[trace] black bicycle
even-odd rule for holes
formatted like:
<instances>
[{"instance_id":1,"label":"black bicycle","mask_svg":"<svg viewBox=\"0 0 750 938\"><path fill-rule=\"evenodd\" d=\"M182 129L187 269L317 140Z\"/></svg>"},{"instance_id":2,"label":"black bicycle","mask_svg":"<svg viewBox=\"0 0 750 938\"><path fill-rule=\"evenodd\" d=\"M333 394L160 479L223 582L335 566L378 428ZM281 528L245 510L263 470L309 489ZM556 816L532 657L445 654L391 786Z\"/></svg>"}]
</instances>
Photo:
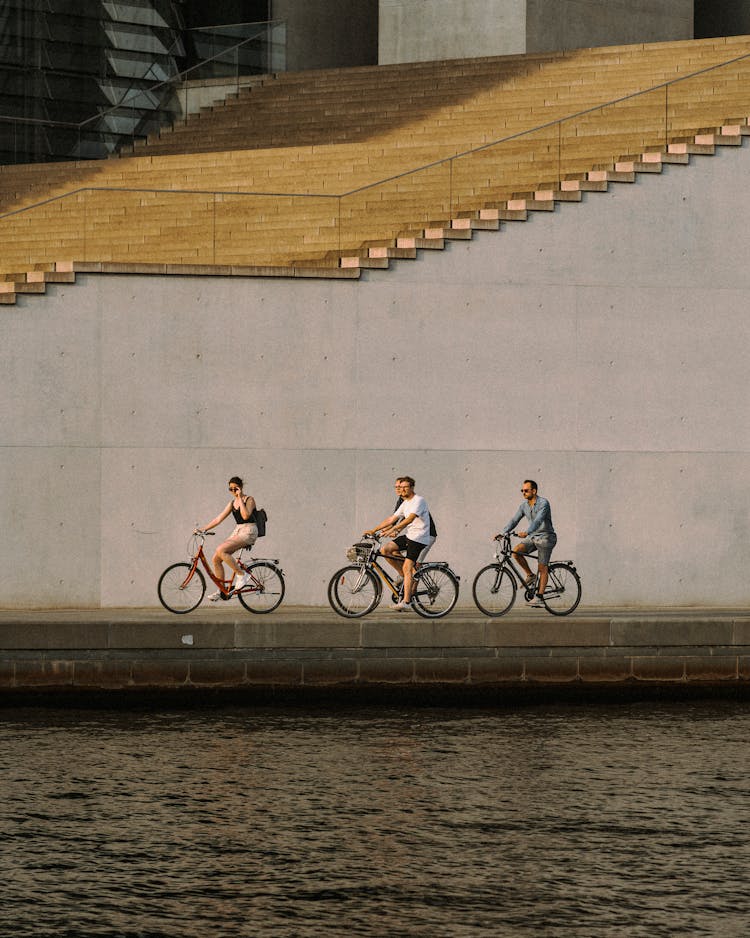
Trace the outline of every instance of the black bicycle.
<instances>
[{"instance_id":1,"label":"black bicycle","mask_svg":"<svg viewBox=\"0 0 750 938\"><path fill-rule=\"evenodd\" d=\"M514 562L511 547L511 533L496 537L495 562L482 568L475 577L472 590L475 604L486 616L497 617L506 614L514 604L518 589L522 590L527 601L531 601L534 597L538 581L536 573L528 581L523 573ZM572 561L549 563L549 574L547 586L541 598L546 610L553 615L560 616L570 615L577 607L582 595L581 580ZM532 552L523 556L534 557Z\"/></svg>"},{"instance_id":2,"label":"black bicycle","mask_svg":"<svg viewBox=\"0 0 750 938\"><path fill-rule=\"evenodd\" d=\"M377 561L383 556L380 551L380 539L374 535L365 535L362 540L347 550L347 557L352 563L338 570L330 580L328 588L328 600L335 613L348 618L362 617L373 611L381 600L384 586L390 591L392 600L397 603L402 595L402 584L397 584L390 573ZM427 562L420 565L414 576L413 607L418 614L426 618L437 618L447 615L455 606L459 591L459 576L452 570L447 562Z\"/></svg>"}]
</instances>

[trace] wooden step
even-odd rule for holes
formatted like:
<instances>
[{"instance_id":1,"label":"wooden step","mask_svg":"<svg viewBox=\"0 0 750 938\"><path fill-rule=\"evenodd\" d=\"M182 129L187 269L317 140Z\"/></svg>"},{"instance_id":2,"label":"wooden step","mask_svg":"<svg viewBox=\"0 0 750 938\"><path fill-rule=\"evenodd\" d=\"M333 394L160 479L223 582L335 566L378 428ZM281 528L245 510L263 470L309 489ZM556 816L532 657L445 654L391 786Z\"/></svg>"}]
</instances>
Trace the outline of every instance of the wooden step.
<instances>
[{"instance_id":1,"label":"wooden step","mask_svg":"<svg viewBox=\"0 0 750 938\"><path fill-rule=\"evenodd\" d=\"M692 155L709 155L722 145L739 146L748 133L750 106L745 85L730 68L708 71L699 79L669 88L669 146L665 146L660 90L593 112L601 104L750 50L750 38L731 40L691 41L437 63L418 63L284 75L210 108L159 136L159 141L206 150L162 155L145 145L133 156L104 161L0 168L0 198L7 211L75 191L75 195L4 217L0 232L0 258L16 272L82 252L85 226L87 256L101 263L143 268L151 260L163 265L186 264L192 269L264 265L274 270L306 261L312 270L338 261L338 243L348 246L344 254L374 262L391 261L500 224L525 220L535 211L554 211L558 202L581 200L583 192L606 191L612 182L634 182L640 173L659 173L665 165L686 165ZM338 195L369 187L340 201L341 222L319 202L296 198L293 193ZM513 138L465 158L439 162L505 137ZM25 273L21 281L42 286L54 278ZM556 128L550 121L587 110ZM258 135L283 145L258 148ZM540 123L550 127L524 135ZM266 197L241 192L277 193Z\"/></svg>"}]
</instances>

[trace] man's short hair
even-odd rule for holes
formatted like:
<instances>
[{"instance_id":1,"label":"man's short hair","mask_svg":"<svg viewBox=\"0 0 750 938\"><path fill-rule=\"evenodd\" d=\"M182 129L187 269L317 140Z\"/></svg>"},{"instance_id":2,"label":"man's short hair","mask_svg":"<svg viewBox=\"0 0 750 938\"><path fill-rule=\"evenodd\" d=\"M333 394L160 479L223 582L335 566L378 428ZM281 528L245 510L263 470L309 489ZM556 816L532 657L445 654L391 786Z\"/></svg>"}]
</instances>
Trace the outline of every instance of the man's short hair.
<instances>
[{"instance_id":1,"label":"man's short hair","mask_svg":"<svg viewBox=\"0 0 750 938\"><path fill-rule=\"evenodd\" d=\"M529 479L525 479L523 483L524 485L527 484L531 486L533 490L538 490L538 486L536 482L533 480Z\"/></svg>"},{"instance_id":2,"label":"man's short hair","mask_svg":"<svg viewBox=\"0 0 750 938\"><path fill-rule=\"evenodd\" d=\"M416 486L415 485L415 479L409 476L400 476L396 481L407 483L412 487Z\"/></svg>"}]
</instances>

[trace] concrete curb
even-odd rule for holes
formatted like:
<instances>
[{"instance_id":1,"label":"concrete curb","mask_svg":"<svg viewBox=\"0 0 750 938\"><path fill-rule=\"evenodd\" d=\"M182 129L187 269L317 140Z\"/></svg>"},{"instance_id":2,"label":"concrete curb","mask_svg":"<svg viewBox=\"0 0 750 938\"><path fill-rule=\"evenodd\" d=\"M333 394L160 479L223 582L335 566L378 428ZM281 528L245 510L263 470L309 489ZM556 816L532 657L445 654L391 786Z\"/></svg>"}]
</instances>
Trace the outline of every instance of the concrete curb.
<instances>
[{"instance_id":1,"label":"concrete curb","mask_svg":"<svg viewBox=\"0 0 750 938\"><path fill-rule=\"evenodd\" d=\"M392 698L395 690L415 697L446 692L463 699L520 699L554 689L580 693L664 689L750 689L750 612L735 609L587 610L566 618L556 618L527 609L500 619L489 619L469 609L458 609L444 620L431 621L383 610L361 620L344 620L327 609L294 607L257 617L240 610L211 609L177 617L156 609L0 611L0 693L7 701L17 696L111 694L132 698L157 692L192 698L224 692L260 700L292 696L309 699L331 691L355 699Z\"/></svg>"}]
</instances>

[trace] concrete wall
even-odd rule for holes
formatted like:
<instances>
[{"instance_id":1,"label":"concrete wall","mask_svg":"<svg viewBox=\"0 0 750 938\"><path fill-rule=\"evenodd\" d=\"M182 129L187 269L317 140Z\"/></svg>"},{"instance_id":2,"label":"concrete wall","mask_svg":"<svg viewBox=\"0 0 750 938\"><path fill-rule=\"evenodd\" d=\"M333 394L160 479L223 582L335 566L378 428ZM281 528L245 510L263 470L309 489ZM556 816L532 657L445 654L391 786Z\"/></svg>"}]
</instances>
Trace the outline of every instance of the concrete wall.
<instances>
[{"instance_id":1,"label":"concrete wall","mask_svg":"<svg viewBox=\"0 0 750 938\"><path fill-rule=\"evenodd\" d=\"M498 55L632 43L688 39L693 37L693 0L380 0L379 41L379 64L401 62Z\"/></svg>"},{"instance_id":2,"label":"concrete wall","mask_svg":"<svg viewBox=\"0 0 750 938\"><path fill-rule=\"evenodd\" d=\"M689 39L693 39L693 0L527 0L527 42L525 52L536 52L599 46Z\"/></svg>"},{"instance_id":3,"label":"concrete wall","mask_svg":"<svg viewBox=\"0 0 750 938\"><path fill-rule=\"evenodd\" d=\"M272 19L285 21L287 25L287 71L295 71L310 69L377 64L377 52L378 4L375 0L272 0Z\"/></svg>"},{"instance_id":4,"label":"concrete wall","mask_svg":"<svg viewBox=\"0 0 750 938\"><path fill-rule=\"evenodd\" d=\"M551 501L559 535L558 558L575 558L584 580L584 603L747 605L750 599L744 552L750 536L746 494L750 485L747 296L750 150L744 146L623 185L544 215L366 276L361 282L88 276L2 310L0 459L1 605L154 605L157 576L167 564L183 558L192 526L211 519L227 501L226 479L238 473L269 514L269 534L256 553L281 558L288 580L287 603L324 604L326 583L359 533L390 513L395 474L413 474L441 530L434 557L450 560L463 578L463 600L469 600L472 575L490 558L490 539L520 503L520 480L532 476Z\"/></svg>"},{"instance_id":5,"label":"concrete wall","mask_svg":"<svg viewBox=\"0 0 750 938\"><path fill-rule=\"evenodd\" d=\"M526 0L379 0L379 64L524 53L526 41Z\"/></svg>"}]
</instances>

